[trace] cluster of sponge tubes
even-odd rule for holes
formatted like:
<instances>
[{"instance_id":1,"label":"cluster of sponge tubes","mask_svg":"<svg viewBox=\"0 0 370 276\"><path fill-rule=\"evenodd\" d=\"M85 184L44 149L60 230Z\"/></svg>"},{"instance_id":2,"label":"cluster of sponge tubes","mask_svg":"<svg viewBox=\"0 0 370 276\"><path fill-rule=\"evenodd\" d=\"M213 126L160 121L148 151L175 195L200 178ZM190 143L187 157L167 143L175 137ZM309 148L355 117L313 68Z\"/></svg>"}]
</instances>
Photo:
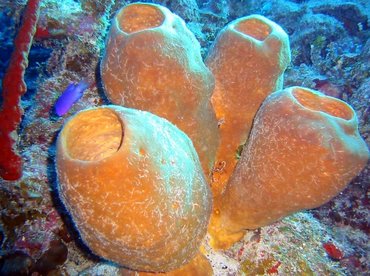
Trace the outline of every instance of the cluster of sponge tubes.
<instances>
[{"instance_id":1,"label":"cluster of sponge tubes","mask_svg":"<svg viewBox=\"0 0 370 276\"><path fill-rule=\"evenodd\" d=\"M289 38L280 27L262 16L254 15L242 18L230 23L219 34L204 64L201 57L199 44L182 19L160 5L137 3L122 8L113 20L101 66L102 80L107 97L118 106L105 106L80 112L66 123L58 138L57 165L60 194L84 241L94 253L130 269L141 271L142 276L154 272L165 272L169 275L212 275L212 268L200 252L201 242L208 231L214 248L227 248L242 237L245 230L261 227L299 210L316 207L328 201L342 190L351 179L361 171L368 158L368 148L358 133L356 116L352 108L342 101L302 87L294 87L282 90L283 73L290 61Z\"/></svg>"}]
</instances>

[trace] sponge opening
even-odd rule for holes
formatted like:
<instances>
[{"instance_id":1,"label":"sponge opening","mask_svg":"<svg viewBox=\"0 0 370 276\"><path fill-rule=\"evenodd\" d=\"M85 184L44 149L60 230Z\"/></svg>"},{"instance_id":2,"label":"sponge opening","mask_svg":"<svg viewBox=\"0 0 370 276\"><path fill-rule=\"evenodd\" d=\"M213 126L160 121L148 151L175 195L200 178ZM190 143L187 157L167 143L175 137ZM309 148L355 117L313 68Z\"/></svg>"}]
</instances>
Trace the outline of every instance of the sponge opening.
<instances>
[{"instance_id":1,"label":"sponge opening","mask_svg":"<svg viewBox=\"0 0 370 276\"><path fill-rule=\"evenodd\" d=\"M264 40L269 36L272 31L271 27L269 25L262 21L258 19L254 18L247 18L247 19L240 21L235 27L236 30L257 40L263 41Z\"/></svg>"},{"instance_id":2,"label":"sponge opening","mask_svg":"<svg viewBox=\"0 0 370 276\"><path fill-rule=\"evenodd\" d=\"M83 161L98 161L106 158L117 152L120 148L123 141L124 133L124 128L121 120L114 111L106 108L102 108L98 109L85 111L78 114L68 122L62 133L63 141L65 145L66 151L71 158Z\"/></svg>"},{"instance_id":3,"label":"sponge opening","mask_svg":"<svg viewBox=\"0 0 370 276\"><path fill-rule=\"evenodd\" d=\"M133 33L148 29L154 28L159 26L163 23L165 18L161 10L155 6L151 5L143 4L132 4L121 10L117 17L118 23L121 30L127 33Z\"/></svg>"},{"instance_id":4,"label":"sponge opening","mask_svg":"<svg viewBox=\"0 0 370 276\"><path fill-rule=\"evenodd\" d=\"M299 88L295 88L292 92L293 95L300 104L306 108L316 111L323 112L332 116L340 118L345 120L349 120L353 118L354 114L352 109L344 102L331 97L312 92L312 91Z\"/></svg>"}]
</instances>

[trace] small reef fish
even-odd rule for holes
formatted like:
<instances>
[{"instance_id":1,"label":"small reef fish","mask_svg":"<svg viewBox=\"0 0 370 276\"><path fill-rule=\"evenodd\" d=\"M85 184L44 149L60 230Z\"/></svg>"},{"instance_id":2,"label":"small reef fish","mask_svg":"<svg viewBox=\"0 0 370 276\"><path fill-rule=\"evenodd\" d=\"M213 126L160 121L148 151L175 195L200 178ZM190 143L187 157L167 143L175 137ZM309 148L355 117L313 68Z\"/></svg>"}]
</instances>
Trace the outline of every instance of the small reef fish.
<instances>
[{"instance_id":1,"label":"small reef fish","mask_svg":"<svg viewBox=\"0 0 370 276\"><path fill-rule=\"evenodd\" d=\"M84 91L89 87L89 83L84 80L83 80L76 84L74 83L70 83L63 93L62 93L58 99L55 104L55 112L58 116L62 116L67 113L74 103L78 101L83 95Z\"/></svg>"}]
</instances>

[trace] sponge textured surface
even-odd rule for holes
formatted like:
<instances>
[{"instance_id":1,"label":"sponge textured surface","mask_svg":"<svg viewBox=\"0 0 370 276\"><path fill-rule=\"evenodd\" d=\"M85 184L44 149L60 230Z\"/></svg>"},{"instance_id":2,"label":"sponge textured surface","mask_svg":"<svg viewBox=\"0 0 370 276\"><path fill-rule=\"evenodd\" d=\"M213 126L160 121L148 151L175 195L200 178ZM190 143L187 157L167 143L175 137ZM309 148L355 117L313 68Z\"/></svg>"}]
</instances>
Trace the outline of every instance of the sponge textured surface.
<instances>
[{"instance_id":1,"label":"sponge textured surface","mask_svg":"<svg viewBox=\"0 0 370 276\"><path fill-rule=\"evenodd\" d=\"M214 207L219 210L219 217L214 219L212 224L219 227L211 227L216 232L220 229L225 232L216 234L217 239L222 240L225 233L235 233L248 229L253 229L270 224L288 215L301 210L315 208L327 202L343 190L350 181L364 168L369 157L369 152L367 146L359 134L357 118L354 111L349 105L342 101L309 89L300 87L292 87L271 94L265 101L257 113L247 147L243 150L241 158L223 196L221 205Z\"/></svg>"},{"instance_id":2,"label":"sponge textured surface","mask_svg":"<svg viewBox=\"0 0 370 276\"><path fill-rule=\"evenodd\" d=\"M101 73L106 95L114 104L151 112L170 121L187 134L191 139L198 154L206 175L209 175L213 166L218 140L217 120L211 104L211 96L214 85L214 78L201 59L200 46L194 35L188 30L184 21L164 7L153 4L137 3L123 7L113 20L107 42L105 53L101 65Z\"/></svg>"},{"instance_id":3,"label":"sponge textured surface","mask_svg":"<svg viewBox=\"0 0 370 276\"><path fill-rule=\"evenodd\" d=\"M79 231L83 240L93 252L102 257L132 269L146 271L169 271L189 262L197 254L201 241L205 234L211 210L211 195L200 165L197 155L189 138L181 131L169 122L150 113L117 106L105 106L79 112L65 124L58 138L57 145L57 167L60 195Z\"/></svg>"},{"instance_id":4,"label":"sponge textured surface","mask_svg":"<svg viewBox=\"0 0 370 276\"><path fill-rule=\"evenodd\" d=\"M219 34L206 60L206 64L211 70L215 77L216 84L212 100L220 126L220 143L217 153L215 170L213 176L212 191L216 197L222 192L236 165L242 147L247 141L254 117L263 100L271 93L282 88L283 80L283 73L290 61L289 37L279 25L260 15L252 15L235 20L227 25Z\"/></svg>"}]
</instances>

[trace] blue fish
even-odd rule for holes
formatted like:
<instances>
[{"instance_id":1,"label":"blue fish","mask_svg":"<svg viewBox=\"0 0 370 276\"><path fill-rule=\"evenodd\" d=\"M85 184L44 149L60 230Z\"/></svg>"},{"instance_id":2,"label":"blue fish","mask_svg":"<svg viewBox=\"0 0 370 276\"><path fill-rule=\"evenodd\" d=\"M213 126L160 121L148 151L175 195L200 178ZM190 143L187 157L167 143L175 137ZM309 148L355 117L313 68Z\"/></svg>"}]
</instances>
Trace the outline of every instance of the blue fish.
<instances>
[{"instance_id":1,"label":"blue fish","mask_svg":"<svg viewBox=\"0 0 370 276\"><path fill-rule=\"evenodd\" d=\"M73 83L70 83L63 93L62 93L58 99L55 104L55 111L58 116L62 116L67 113L74 103L78 101L83 95L84 91L89 87L89 83L87 83L84 79L77 84Z\"/></svg>"}]
</instances>

